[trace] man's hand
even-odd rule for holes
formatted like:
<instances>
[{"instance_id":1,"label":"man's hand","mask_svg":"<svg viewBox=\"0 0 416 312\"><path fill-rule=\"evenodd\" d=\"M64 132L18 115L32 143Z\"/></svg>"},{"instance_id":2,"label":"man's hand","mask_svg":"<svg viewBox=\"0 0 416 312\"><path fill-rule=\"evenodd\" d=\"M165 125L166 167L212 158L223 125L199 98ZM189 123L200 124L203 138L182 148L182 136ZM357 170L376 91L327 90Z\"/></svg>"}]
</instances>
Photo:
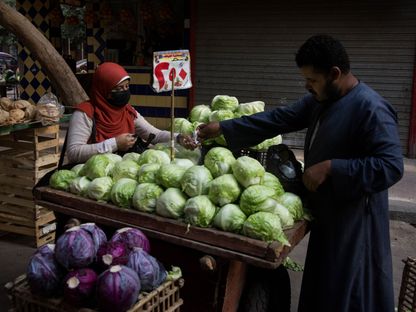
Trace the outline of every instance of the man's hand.
<instances>
[{"instance_id":1,"label":"man's hand","mask_svg":"<svg viewBox=\"0 0 416 312\"><path fill-rule=\"evenodd\" d=\"M133 147L137 139L133 134L127 133L125 133L120 135L115 138L116 139L117 147L119 151L126 151L132 147Z\"/></svg>"},{"instance_id":2,"label":"man's hand","mask_svg":"<svg viewBox=\"0 0 416 312\"><path fill-rule=\"evenodd\" d=\"M210 138L212 138L220 136L222 132L221 129L219 122L211 122L206 124L202 124L198 126L196 131L198 136L198 141L202 142L201 143Z\"/></svg>"},{"instance_id":3,"label":"man's hand","mask_svg":"<svg viewBox=\"0 0 416 312\"><path fill-rule=\"evenodd\" d=\"M322 183L327 179L330 174L331 168L331 160L326 160L324 161L316 164L306 169L303 175L302 179L305 186L309 191L315 192Z\"/></svg>"},{"instance_id":4,"label":"man's hand","mask_svg":"<svg viewBox=\"0 0 416 312\"><path fill-rule=\"evenodd\" d=\"M194 150L198 145L190 135L178 134L177 141L179 144L187 149L192 150Z\"/></svg>"}]
</instances>

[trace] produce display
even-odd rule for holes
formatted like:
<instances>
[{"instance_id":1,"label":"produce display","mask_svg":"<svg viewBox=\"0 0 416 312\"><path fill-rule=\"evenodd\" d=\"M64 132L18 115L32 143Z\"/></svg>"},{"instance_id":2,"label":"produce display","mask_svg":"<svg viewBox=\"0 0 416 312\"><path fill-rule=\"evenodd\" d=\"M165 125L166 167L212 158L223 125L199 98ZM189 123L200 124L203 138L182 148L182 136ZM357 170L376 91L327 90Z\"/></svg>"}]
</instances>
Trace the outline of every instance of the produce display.
<instances>
[{"instance_id":1,"label":"produce display","mask_svg":"<svg viewBox=\"0 0 416 312\"><path fill-rule=\"evenodd\" d=\"M85 164L76 165L70 170L58 170L51 175L49 182L51 187L98 201L111 203L123 209L130 209L180 220L187 224L202 227L212 227L267 241L277 240L285 244L289 244L283 231L293 226L294 222L305 217L301 199L295 194L285 192L277 177L266 171L259 161L248 156L235 157L226 147L214 147L205 156L204 165L182 166L178 163L186 163L185 159L176 159L171 164L168 154L160 150L148 150L134 160L126 159L110 154L93 155ZM91 244L86 238L83 245ZM155 152L156 157L148 157ZM70 261L68 255L65 261Z\"/></svg>"},{"instance_id":2,"label":"produce display","mask_svg":"<svg viewBox=\"0 0 416 312\"><path fill-rule=\"evenodd\" d=\"M141 154L129 153L121 157L114 154L102 154L94 155L83 164L76 165L70 170L58 170L50 178L49 184L53 188L66 191L101 202L109 202L123 209L131 209L179 220L189 225L207 228L214 227L220 230L228 231L269 242L278 240L283 244L290 245L283 230L291 228L295 222L305 217L302 201L297 195L285 191L277 177L267 171L257 159L247 156L236 157L226 146L212 146L201 160L199 151L183 151L180 146L175 146L178 150L175 159L171 161L169 145L157 144ZM237 98L224 95L218 95L213 98L211 105L197 105L191 110L189 119L179 118L175 119L175 128L182 133L192 134L199 123L223 117L232 118L264 111L264 102L259 101L239 104ZM271 145L281 143L281 136L261 142L260 147L266 149Z\"/></svg>"},{"instance_id":3,"label":"produce display","mask_svg":"<svg viewBox=\"0 0 416 312\"><path fill-rule=\"evenodd\" d=\"M174 123L174 131L184 134L192 134L200 124L212 121L221 121L241 117L245 115L251 115L259 112L263 112L265 107L265 103L261 101L256 101L244 103L239 103L239 101L236 97L225 95L216 95L211 101L210 105L205 105L203 104L194 106L189 115L189 118L175 118ZM255 146L249 148L256 151L266 151L270 146L282 143L282 139L281 134L277 136L266 140ZM205 141L203 145L210 145L214 144L222 146L228 146L223 135L219 136L219 137Z\"/></svg>"},{"instance_id":4,"label":"produce display","mask_svg":"<svg viewBox=\"0 0 416 312\"><path fill-rule=\"evenodd\" d=\"M58 297L62 296L69 305L76 307L90 308L113 312L126 311L138 301L140 292L149 292L156 288L165 281L179 278L181 274L180 269L175 267L168 273L165 268L157 259L150 255L150 247L148 239L140 230L133 228L124 228L117 230L109 240L104 232L94 223L86 223L70 228L57 239L56 245L50 244L40 247L31 257L27 270L27 277L30 288L33 293L44 297Z\"/></svg>"}]
</instances>

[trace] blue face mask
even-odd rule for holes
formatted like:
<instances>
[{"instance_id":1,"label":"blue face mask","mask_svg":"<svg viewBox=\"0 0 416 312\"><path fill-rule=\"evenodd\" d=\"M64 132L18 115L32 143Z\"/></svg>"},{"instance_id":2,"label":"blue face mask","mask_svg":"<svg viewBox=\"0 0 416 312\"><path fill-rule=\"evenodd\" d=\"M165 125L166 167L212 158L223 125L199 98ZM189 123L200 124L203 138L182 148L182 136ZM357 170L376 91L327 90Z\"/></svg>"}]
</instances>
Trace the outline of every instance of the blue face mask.
<instances>
[{"instance_id":1,"label":"blue face mask","mask_svg":"<svg viewBox=\"0 0 416 312\"><path fill-rule=\"evenodd\" d=\"M108 98L107 101L112 105L118 107L122 107L128 104L130 97L130 90L125 90L121 91L115 91L111 92L111 98Z\"/></svg>"}]
</instances>

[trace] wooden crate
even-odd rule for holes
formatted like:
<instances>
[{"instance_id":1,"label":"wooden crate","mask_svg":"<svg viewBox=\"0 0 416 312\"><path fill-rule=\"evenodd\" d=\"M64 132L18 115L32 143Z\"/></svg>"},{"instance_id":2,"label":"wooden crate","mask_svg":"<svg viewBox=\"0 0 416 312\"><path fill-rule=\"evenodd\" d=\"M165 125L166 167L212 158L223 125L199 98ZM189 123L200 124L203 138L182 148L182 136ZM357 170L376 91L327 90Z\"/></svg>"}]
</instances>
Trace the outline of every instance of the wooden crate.
<instances>
[{"instance_id":1,"label":"wooden crate","mask_svg":"<svg viewBox=\"0 0 416 312\"><path fill-rule=\"evenodd\" d=\"M0 136L0 230L15 233L31 236L35 238L35 245L38 247L54 240L56 226L54 213L46 208L35 204L33 200L32 189L37 182L48 172L56 168L59 160L59 124L49 126L33 128L16 131L6 135Z\"/></svg>"},{"instance_id":2,"label":"wooden crate","mask_svg":"<svg viewBox=\"0 0 416 312\"><path fill-rule=\"evenodd\" d=\"M399 299L398 312L416 312L416 258L407 257L407 259L402 261L406 264L405 265L403 270L402 281L400 289Z\"/></svg>"},{"instance_id":3,"label":"wooden crate","mask_svg":"<svg viewBox=\"0 0 416 312\"><path fill-rule=\"evenodd\" d=\"M12 312L77 312L82 310L68 305L62 298L45 298L32 294L25 275L18 277L15 281L7 284L5 286L13 305ZM149 293L144 292L140 293L137 303L126 312L179 312L180 308L183 304L183 299L180 298L180 289L185 281L181 278L173 281L167 281ZM83 310L91 312L97 311L90 309Z\"/></svg>"}]
</instances>

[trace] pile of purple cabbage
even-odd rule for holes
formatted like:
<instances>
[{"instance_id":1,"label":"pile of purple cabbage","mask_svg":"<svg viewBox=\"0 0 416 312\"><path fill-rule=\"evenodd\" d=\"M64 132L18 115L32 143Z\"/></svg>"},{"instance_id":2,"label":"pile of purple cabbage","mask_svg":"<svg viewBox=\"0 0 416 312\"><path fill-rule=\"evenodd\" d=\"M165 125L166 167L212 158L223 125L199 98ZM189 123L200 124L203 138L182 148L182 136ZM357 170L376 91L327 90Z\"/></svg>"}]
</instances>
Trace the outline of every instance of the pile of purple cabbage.
<instances>
[{"instance_id":1,"label":"pile of purple cabbage","mask_svg":"<svg viewBox=\"0 0 416 312\"><path fill-rule=\"evenodd\" d=\"M68 304L75 307L97 308L101 311L121 312L127 310L137 302L140 292L149 292L158 287L168 278L168 274L163 265L155 258L149 254L150 249L149 240L140 230L133 228L123 228L116 231L109 241L103 230L93 223L85 223L69 229L58 238L56 245L50 244L40 247L31 258L27 270L27 279L32 292L40 296L49 297L63 296ZM173 280L179 276L172 276Z\"/></svg>"}]
</instances>

